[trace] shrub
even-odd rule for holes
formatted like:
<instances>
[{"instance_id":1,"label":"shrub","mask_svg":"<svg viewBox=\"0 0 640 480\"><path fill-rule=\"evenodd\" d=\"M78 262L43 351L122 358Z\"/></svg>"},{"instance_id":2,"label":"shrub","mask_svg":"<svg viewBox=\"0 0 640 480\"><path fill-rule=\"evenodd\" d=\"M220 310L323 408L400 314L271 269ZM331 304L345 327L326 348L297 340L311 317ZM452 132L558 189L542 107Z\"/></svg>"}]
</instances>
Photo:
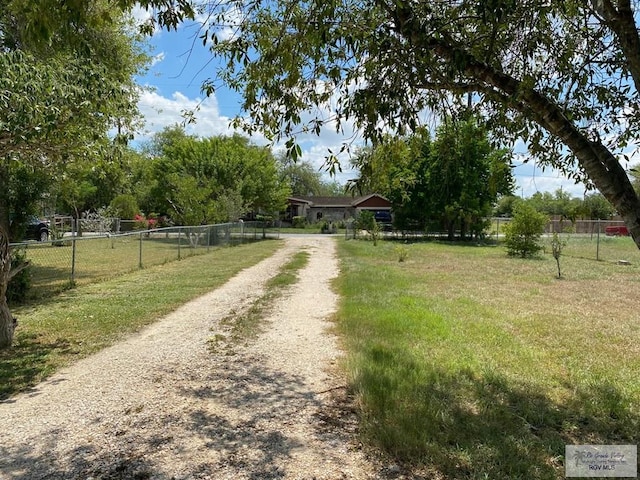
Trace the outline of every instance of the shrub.
<instances>
[{"instance_id":1,"label":"shrub","mask_svg":"<svg viewBox=\"0 0 640 480\"><path fill-rule=\"evenodd\" d=\"M134 219L134 230L147 230L156 228L158 223L158 219L151 213L147 218L142 214L136 214L133 219Z\"/></svg>"},{"instance_id":2,"label":"shrub","mask_svg":"<svg viewBox=\"0 0 640 480\"><path fill-rule=\"evenodd\" d=\"M521 202L514 205L514 214L510 223L504 227L505 237L505 244L507 249L507 253L512 256L519 256L523 258L534 255L543 248L539 243L540 238L549 219L543 214L536 211L534 207L525 202Z\"/></svg>"},{"instance_id":3,"label":"shrub","mask_svg":"<svg viewBox=\"0 0 640 480\"><path fill-rule=\"evenodd\" d=\"M292 219L292 227L297 228L305 228L307 225L307 221L306 217L302 216L294 216Z\"/></svg>"},{"instance_id":4,"label":"shrub","mask_svg":"<svg viewBox=\"0 0 640 480\"><path fill-rule=\"evenodd\" d=\"M373 242L374 246L376 246L380 235L380 226L376 221L373 212L367 210L363 210L359 215L356 221L356 224L358 229L367 231Z\"/></svg>"},{"instance_id":5,"label":"shrub","mask_svg":"<svg viewBox=\"0 0 640 480\"><path fill-rule=\"evenodd\" d=\"M62 246L65 244L62 240L64 236L65 232L63 226L58 224L54 221L55 222L51 222L49 230L49 236L52 241L52 245L57 246Z\"/></svg>"},{"instance_id":6,"label":"shrub","mask_svg":"<svg viewBox=\"0 0 640 480\"><path fill-rule=\"evenodd\" d=\"M404 262L408 256L408 248L402 245L400 245L395 248L395 250L398 256L398 262Z\"/></svg>"},{"instance_id":7,"label":"shrub","mask_svg":"<svg viewBox=\"0 0 640 480\"><path fill-rule=\"evenodd\" d=\"M88 211L83 212L80 222L81 228L83 231L104 232L112 231L114 226L114 220L110 215L109 210L103 207L98 209L94 212Z\"/></svg>"},{"instance_id":8,"label":"shrub","mask_svg":"<svg viewBox=\"0 0 640 480\"><path fill-rule=\"evenodd\" d=\"M368 231L373 230L375 222L374 214L370 211L365 210L361 211L356 220L356 224L358 229Z\"/></svg>"},{"instance_id":9,"label":"shrub","mask_svg":"<svg viewBox=\"0 0 640 480\"><path fill-rule=\"evenodd\" d=\"M117 196L111 201L110 205L110 209L116 217L123 219L133 219L136 214L139 210L137 202L134 196L129 194L122 194Z\"/></svg>"},{"instance_id":10,"label":"shrub","mask_svg":"<svg viewBox=\"0 0 640 480\"><path fill-rule=\"evenodd\" d=\"M333 234L337 233L337 227L335 223L331 222L323 222L322 226L321 227L321 233L326 234Z\"/></svg>"},{"instance_id":11,"label":"shrub","mask_svg":"<svg viewBox=\"0 0 640 480\"><path fill-rule=\"evenodd\" d=\"M26 300L27 294L31 286L31 276L30 267L26 266L12 278L7 287L6 296L7 302L11 304L17 304L22 303ZM27 263L26 255L26 251L22 250L23 251L13 251L12 254L11 264L12 268L17 268Z\"/></svg>"}]
</instances>

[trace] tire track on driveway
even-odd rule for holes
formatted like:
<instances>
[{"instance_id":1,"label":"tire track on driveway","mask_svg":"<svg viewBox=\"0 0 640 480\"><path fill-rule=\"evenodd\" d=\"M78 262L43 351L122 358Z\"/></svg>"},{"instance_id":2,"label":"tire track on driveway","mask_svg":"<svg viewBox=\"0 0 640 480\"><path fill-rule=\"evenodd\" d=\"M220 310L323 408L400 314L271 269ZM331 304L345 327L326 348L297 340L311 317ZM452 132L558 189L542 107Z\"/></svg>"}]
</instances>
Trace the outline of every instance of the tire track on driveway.
<instances>
[{"instance_id":1,"label":"tire track on driveway","mask_svg":"<svg viewBox=\"0 0 640 480\"><path fill-rule=\"evenodd\" d=\"M353 444L354 414L336 408L335 399L328 393L345 384L332 367L341 354L332 335L327 332L329 316L336 310L337 298L329 285L338 272L334 240L328 237L285 238L285 245L271 257L243 271L221 287L186 304L135 335L57 373L31 391L0 403L0 480L35 479L274 479L279 478L328 480L374 478L361 451ZM308 265L299 272L299 281L273 305L263 334L246 345L234 346L231 356L211 352L207 341L218 330L220 320L247 308L263 294L265 284L294 253L303 247L311 253Z\"/></svg>"}]
</instances>

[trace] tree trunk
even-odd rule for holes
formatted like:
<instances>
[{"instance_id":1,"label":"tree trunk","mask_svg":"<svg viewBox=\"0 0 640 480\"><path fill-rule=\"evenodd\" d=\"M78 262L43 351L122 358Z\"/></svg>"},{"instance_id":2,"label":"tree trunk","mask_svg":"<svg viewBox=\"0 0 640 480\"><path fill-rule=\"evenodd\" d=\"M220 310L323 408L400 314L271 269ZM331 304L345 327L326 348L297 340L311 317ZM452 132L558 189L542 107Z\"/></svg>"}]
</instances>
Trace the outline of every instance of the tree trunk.
<instances>
[{"instance_id":1,"label":"tree trunk","mask_svg":"<svg viewBox=\"0 0 640 480\"><path fill-rule=\"evenodd\" d=\"M456 54L465 56L467 63L465 69L467 74L494 88L498 96L512 108L537 123L550 134L559 138L577 158L579 164L604 197L610 202L625 222L636 245L640 250L640 201L624 169L612 153L601 142L591 140L572 122L564 114L561 108L551 99L532 88L525 86L518 80L483 63L477 61L467 53L445 44L438 40L433 40L430 46L442 57L452 60Z\"/></svg>"},{"instance_id":2,"label":"tree trunk","mask_svg":"<svg viewBox=\"0 0 640 480\"><path fill-rule=\"evenodd\" d=\"M15 326L14 319L10 311L7 303L6 294L11 267L11 259L9 247L9 239L6 231L0 227L0 349L8 348L12 345Z\"/></svg>"},{"instance_id":3,"label":"tree trunk","mask_svg":"<svg viewBox=\"0 0 640 480\"><path fill-rule=\"evenodd\" d=\"M13 316L12 316L6 301L6 296L3 296L0 302L0 349L4 349L12 346L15 327L15 322Z\"/></svg>"},{"instance_id":4,"label":"tree trunk","mask_svg":"<svg viewBox=\"0 0 640 480\"><path fill-rule=\"evenodd\" d=\"M455 239L455 221L453 220L448 219L446 220L447 232L447 237L448 241L454 241Z\"/></svg>"},{"instance_id":5,"label":"tree trunk","mask_svg":"<svg viewBox=\"0 0 640 480\"><path fill-rule=\"evenodd\" d=\"M469 80L466 88L486 95L490 99L506 105L539 125L550 134L560 139L575 156L581 167L593 183L624 220L636 245L640 248L640 201L625 171L613 154L600 141L592 141L564 113L563 109L552 99L512 76L478 59L469 51L444 36L434 36L419 23L419 15L413 15L411 3L397 2L391 8L383 2L379 2L383 7L388 9L394 20L398 32L414 45L422 47L422 51L439 57L446 62L458 66ZM616 13L620 17L607 16L610 21L615 20L616 33L621 35L629 30L632 19L627 8L622 8ZM640 62L640 40L633 38L622 45L632 68ZM446 79L438 86L453 91L466 83ZM640 65L638 65L638 77L640 82ZM638 37L634 27L634 37ZM629 2L622 2L623 7ZM429 64L429 58L424 63Z\"/></svg>"},{"instance_id":6,"label":"tree trunk","mask_svg":"<svg viewBox=\"0 0 640 480\"><path fill-rule=\"evenodd\" d=\"M460 219L460 239L461 241L465 241L467 237L467 228L469 224L467 220L464 217Z\"/></svg>"}]
</instances>

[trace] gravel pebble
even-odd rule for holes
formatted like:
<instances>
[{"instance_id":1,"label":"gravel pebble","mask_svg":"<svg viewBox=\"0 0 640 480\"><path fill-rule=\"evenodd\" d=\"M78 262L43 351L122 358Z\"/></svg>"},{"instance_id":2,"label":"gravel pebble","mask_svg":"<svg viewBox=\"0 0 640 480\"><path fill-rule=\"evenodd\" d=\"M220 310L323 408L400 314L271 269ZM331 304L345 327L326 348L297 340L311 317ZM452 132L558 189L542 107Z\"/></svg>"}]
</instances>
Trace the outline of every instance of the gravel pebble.
<instances>
[{"instance_id":1,"label":"gravel pebble","mask_svg":"<svg viewBox=\"0 0 640 480\"><path fill-rule=\"evenodd\" d=\"M344 380L333 367L341 354L333 336L328 333L328 319L335 310L337 299L329 284L338 273L334 240L327 237L287 238L284 246L269 258L237 275L223 286L187 304L128 339L64 369L30 391L0 403L0 480L37 479L159 479L163 480L220 479L312 479L323 480L380 478L355 441L357 425L352 408L345 404ZM265 282L277 273L279 267L301 248L311 253L308 265L299 273L299 280L272 308L263 334L246 344L212 352L206 342L218 333L224 339L221 319L246 309L263 294Z\"/></svg>"}]
</instances>

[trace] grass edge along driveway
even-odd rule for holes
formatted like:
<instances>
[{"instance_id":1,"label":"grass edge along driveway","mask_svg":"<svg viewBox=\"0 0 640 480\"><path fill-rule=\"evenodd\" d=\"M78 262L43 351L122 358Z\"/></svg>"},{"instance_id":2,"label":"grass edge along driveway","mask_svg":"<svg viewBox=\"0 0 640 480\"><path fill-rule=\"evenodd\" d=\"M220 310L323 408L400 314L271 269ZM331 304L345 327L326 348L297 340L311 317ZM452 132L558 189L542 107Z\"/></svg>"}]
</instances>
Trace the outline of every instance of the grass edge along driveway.
<instances>
[{"instance_id":1,"label":"grass edge along driveway","mask_svg":"<svg viewBox=\"0 0 640 480\"><path fill-rule=\"evenodd\" d=\"M13 309L13 313L20 321L12 349L0 351L0 400L30 388L60 368L110 345L149 324L183 304L223 284L238 272L270 256L282 245L281 241L270 240L215 250L210 253L140 270L100 283L92 284L69 290L45 302Z\"/></svg>"},{"instance_id":2,"label":"grass edge along driveway","mask_svg":"<svg viewBox=\"0 0 640 480\"><path fill-rule=\"evenodd\" d=\"M634 259L632 268L580 258L563 258L564 280L555 279L555 261L549 254L533 260L508 258L503 248L429 243L398 246L389 240L374 247L370 241L339 242L342 272L335 285L342 298L335 324L347 353L344 365L360 412L362 437L401 463L430 479L564 479L564 448L566 444L638 444L640 427L640 328L638 324L640 257L636 251L628 254ZM406 261L398 262L398 249L406 249Z\"/></svg>"}]
</instances>

